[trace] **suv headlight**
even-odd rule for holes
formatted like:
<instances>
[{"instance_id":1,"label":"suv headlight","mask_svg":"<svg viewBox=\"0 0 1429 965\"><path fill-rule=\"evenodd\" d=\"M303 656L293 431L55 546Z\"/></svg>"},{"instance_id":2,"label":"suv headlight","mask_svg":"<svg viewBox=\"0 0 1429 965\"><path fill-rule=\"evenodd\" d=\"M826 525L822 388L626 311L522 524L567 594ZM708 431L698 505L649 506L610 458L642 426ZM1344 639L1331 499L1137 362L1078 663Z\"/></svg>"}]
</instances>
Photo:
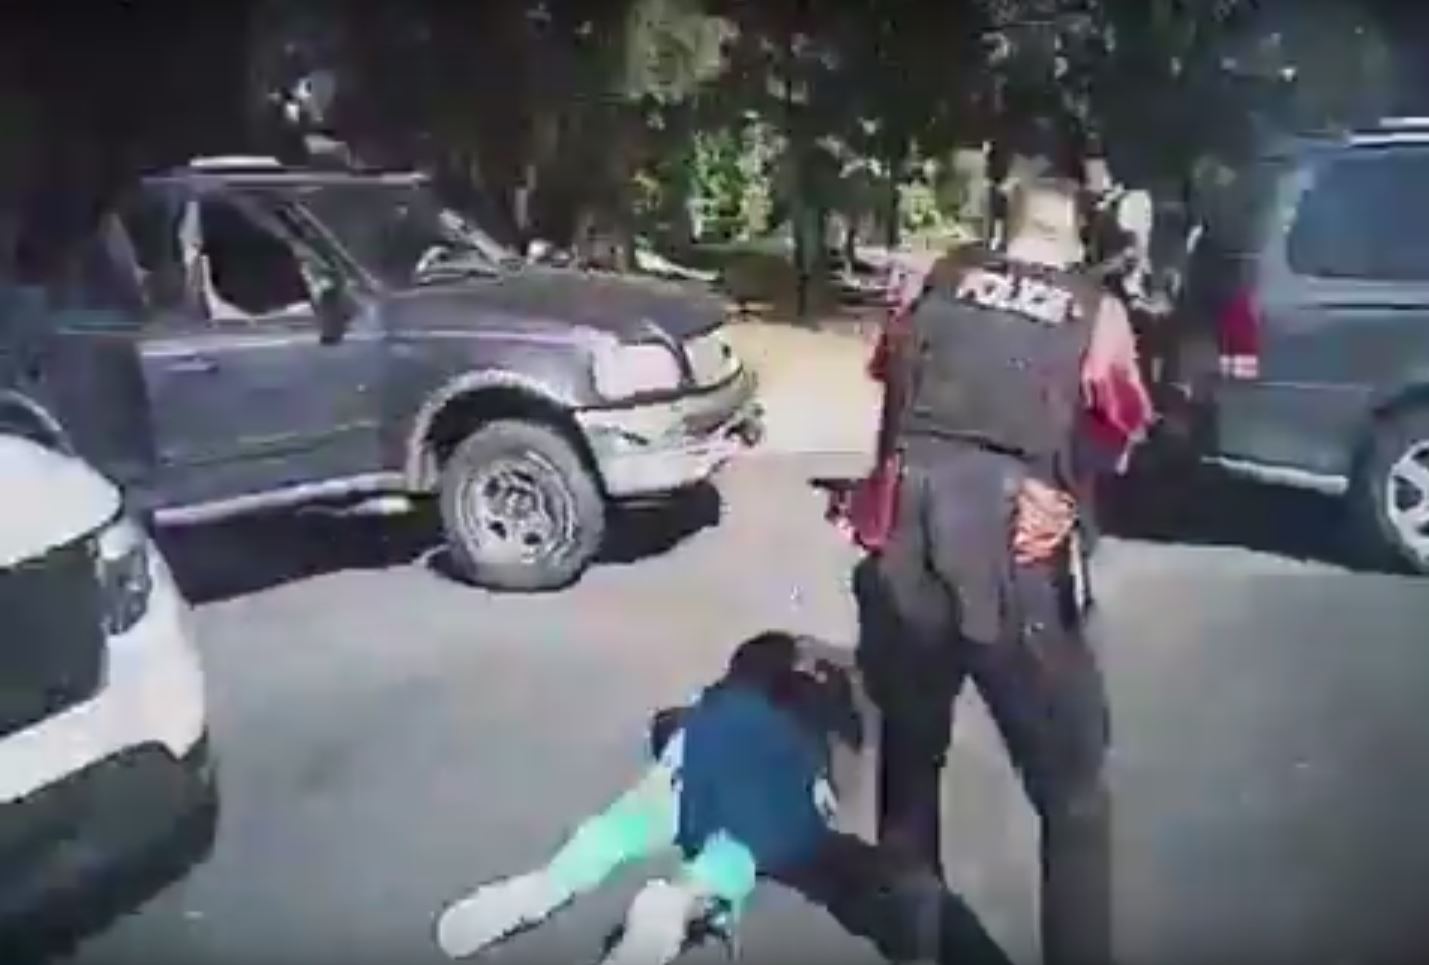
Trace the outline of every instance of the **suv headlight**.
<instances>
[{"instance_id":1,"label":"suv headlight","mask_svg":"<svg viewBox=\"0 0 1429 965\"><path fill-rule=\"evenodd\" d=\"M606 399L619 400L651 392L671 391L679 387L681 376L680 366L676 357L669 349L659 344L644 343L640 344L616 344L601 349L595 355L593 373L596 390Z\"/></svg>"},{"instance_id":2,"label":"suv headlight","mask_svg":"<svg viewBox=\"0 0 1429 965\"><path fill-rule=\"evenodd\" d=\"M153 587L147 536L139 526L126 516L122 516L99 535L97 542L97 575L101 591L103 630L109 637L125 633L141 620L147 612Z\"/></svg>"}]
</instances>

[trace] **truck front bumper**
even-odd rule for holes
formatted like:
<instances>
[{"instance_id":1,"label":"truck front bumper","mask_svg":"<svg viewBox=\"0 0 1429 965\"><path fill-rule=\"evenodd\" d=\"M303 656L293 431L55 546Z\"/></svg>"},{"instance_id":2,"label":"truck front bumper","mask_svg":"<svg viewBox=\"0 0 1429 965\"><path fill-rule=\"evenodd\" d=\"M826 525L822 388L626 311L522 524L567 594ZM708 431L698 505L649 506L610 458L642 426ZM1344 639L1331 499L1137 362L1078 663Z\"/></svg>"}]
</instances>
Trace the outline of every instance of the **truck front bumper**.
<instances>
[{"instance_id":1,"label":"truck front bumper","mask_svg":"<svg viewBox=\"0 0 1429 965\"><path fill-rule=\"evenodd\" d=\"M756 398L757 381L751 372L744 370L719 386L670 400L620 408L587 409L575 415L591 447L607 493L616 499L649 496L675 491L706 480L741 450L757 445L763 436L763 412Z\"/></svg>"}]
</instances>

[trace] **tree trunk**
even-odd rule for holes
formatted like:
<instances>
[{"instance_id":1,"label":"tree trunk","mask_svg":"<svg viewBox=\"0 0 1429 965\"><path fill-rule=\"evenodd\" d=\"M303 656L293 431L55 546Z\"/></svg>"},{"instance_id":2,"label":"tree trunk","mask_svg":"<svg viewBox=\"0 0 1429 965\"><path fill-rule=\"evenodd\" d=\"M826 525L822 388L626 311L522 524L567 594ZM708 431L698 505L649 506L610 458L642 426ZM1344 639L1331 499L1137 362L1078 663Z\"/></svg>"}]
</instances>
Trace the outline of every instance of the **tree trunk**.
<instances>
[{"instance_id":1,"label":"tree trunk","mask_svg":"<svg viewBox=\"0 0 1429 965\"><path fill-rule=\"evenodd\" d=\"M633 112L622 105L614 105L610 112L610 119L615 135L610 156L610 164L606 211L611 248L611 260L616 271L629 272L634 267L635 228L631 185L634 175L638 133L638 119Z\"/></svg>"},{"instance_id":2,"label":"tree trunk","mask_svg":"<svg viewBox=\"0 0 1429 965\"><path fill-rule=\"evenodd\" d=\"M524 249L532 240L532 201L538 185L538 168L534 160L528 160L522 167L521 180L514 187L511 198L511 215L516 236Z\"/></svg>"},{"instance_id":3,"label":"tree trunk","mask_svg":"<svg viewBox=\"0 0 1429 965\"><path fill-rule=\"evenodd\" d=\"M885 237L887 245L890 249L898 247L901 240L901 202L900 191L903 169L907 155L907 143L901 140L889 145L885 158L887 169L887 179L885 205Z\"/></svg>"},{"instance_id":4,"label":"tree trunk","mask_svg":"<svg viewBox=\"0 0 1429 965\"><path fill-rule=\"evenodd\" d=\"M886 221L885 225L886 229L885 236L887 245L890 249L898 247L901 241L901 227L900 223L901 213L900 185L897 177L890 177L888 182L885 215Z\"/></svg>"},{"instance_id":5,"label":"tree trunk","mask_svg":"<svg viewBox=\"0 0 1429 965\"><path fill-rule=\"evenodd\" d=\"M805 194L807 156L794 96L796 58L795 37L803 10L802 0L795 0L795 15L787 25L784 54L785 65L784 106L787 149L790 153L789 204L794 266L796 275L796 317L801 322L806 322L809 316L813 261L809 245L809 208Z\"/></svg>"}]
</instances>

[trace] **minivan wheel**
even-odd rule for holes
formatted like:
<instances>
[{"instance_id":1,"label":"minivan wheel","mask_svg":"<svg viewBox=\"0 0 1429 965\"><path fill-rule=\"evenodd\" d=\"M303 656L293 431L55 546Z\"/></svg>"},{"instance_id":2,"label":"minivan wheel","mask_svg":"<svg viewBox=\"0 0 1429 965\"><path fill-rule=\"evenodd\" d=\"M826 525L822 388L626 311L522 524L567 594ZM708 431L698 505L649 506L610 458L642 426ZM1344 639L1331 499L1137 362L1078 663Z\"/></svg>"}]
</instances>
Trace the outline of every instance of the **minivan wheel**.
<instances>
[{"instance_id":1,"label":"minivan wheel","mask_svg":"<svg viewBox=\"0 0 1429 965\"><path fill-rule=\"evenodd\" d=\"M442 470L440 509L451 557L459 576L475 584L499 590L536 591L563 588L578 579L600 549L605 529L605 505L595 479L573 446L555 429L526 421L504 420L490 423L473 432L457 447Z\"/></svg>"},{"instance_id":2,"label":"minivan wheel","mask_svg":"<svg viewBox=\"0 0 1429 965\"><path fill-rule=\"evenodd\" d=\"M1356 481L1354 499L1360 522L1360 530L1380 551L1379 555L1419 573L1429 574L1429 409L1415 409L1387 420L1376 431Z\"/></svg>"}]
</instances>

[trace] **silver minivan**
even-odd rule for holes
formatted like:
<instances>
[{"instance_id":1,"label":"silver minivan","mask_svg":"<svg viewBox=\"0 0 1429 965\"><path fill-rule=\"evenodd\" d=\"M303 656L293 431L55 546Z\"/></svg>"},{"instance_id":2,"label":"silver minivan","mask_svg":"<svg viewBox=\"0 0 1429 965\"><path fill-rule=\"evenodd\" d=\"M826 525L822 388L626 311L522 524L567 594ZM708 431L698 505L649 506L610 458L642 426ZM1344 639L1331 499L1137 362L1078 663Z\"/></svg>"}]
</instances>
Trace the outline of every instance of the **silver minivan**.
<instances>
[{"instance_id":1,"label":"silver minivan","mask_svg":"<svg viewBox=\"0 0 1429 965\"><path fill-rule=\"evenodd\" d=\"M1359 543L1379 558L1419 572L1429 572L1429 124L1389 123L1354 135L1293 139L1247 164L1210 210L1191 260L1177 315L1163 407L1206 459L1235 474L1349 498Z\"/></svg>"}]
</instances>

